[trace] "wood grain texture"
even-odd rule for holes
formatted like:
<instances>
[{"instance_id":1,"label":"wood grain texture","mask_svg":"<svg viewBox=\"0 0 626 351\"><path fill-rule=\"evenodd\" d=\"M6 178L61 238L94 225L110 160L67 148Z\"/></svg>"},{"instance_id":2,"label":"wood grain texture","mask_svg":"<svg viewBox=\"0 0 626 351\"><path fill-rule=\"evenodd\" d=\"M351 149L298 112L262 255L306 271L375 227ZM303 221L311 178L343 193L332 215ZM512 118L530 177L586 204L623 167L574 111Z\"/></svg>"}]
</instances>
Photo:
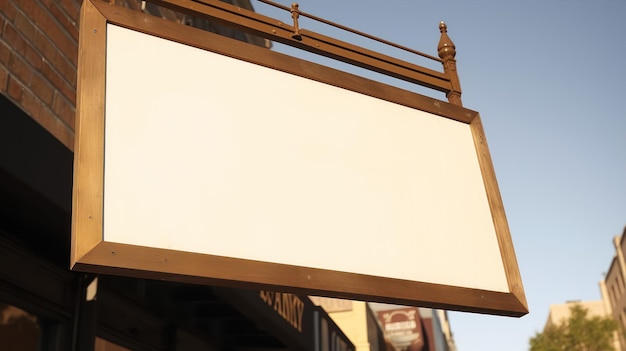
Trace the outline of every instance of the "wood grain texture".
<instances>
[{"instance_id":1,"label":"wood grain texture","mask_svg":"<svg viewBox=\"0 0 626 351\"><path fill-rule=\"evenodd\" d=\"M299 30L301 40L297 40L292 37L296 28L275 19L247 10L233 7L222 2L195 0L153 0L156 4L198 17L222 23L262 37L307 51L328 57L376 72L377 72L443 92L450 92L452 87L449 75L444 73L440 72L354 45L340 40L303 29Z\"/></svg>"},{"instance_id":2,"label":"wood grain texture","mask_svg":"<svg viewBox=\"0 0 626 351\"><path fill-rule=\"evenodd\" d=\"M216 285L242 288L261 289L351 299L473 312L512 316L521 316L527 313L526 307L514 296L509 293L497 292L402 280L388 278L255 261L114 243L102 242L77 263L76 268L82 271L130 276L139 278L160 279L195 284Z\"/></svg>"},{"instance_id":3,"label":"wood grain texture","mask_svg":"<svg viewBox=\"0 0 626 351\"><path fill-rule=\"evenodd\" d=\"M506 216L493 165L481 120L478 114L470 124L482 173L494 224L509 285L510 294L517 299L522 307L527 313L528 307L521 277Z\"/></svg>"},{"instance_id":4,"label":"wood grain texture","mask_svg":"<svg viewBox=\"0 0 626 351\"><path fill-rule=\"evenodd\" d=\"M85 1L81 10L81 21L79 53L78 86L76 133L74 153L74 176L72 226L72 242L70 258L70 265L74 266L76 262L102 240L103 207L104 147L104 129L106 37L106 19L90 1Z\"/></svg>"}]
</instances>

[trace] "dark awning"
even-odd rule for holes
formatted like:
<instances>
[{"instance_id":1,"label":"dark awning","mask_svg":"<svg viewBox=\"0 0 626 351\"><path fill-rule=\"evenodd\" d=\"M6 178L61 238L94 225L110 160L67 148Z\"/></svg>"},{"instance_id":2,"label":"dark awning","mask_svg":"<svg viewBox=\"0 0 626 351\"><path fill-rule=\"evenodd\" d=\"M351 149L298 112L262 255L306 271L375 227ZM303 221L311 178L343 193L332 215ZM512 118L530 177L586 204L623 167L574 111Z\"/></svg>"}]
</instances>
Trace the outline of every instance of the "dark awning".
<instances>
[{"instance_id":1,"label":"dark awning","mask_svg":"<svg viewBox=\"0 0 626 351\"><path fill-rule=\"evenodd\" d=\"M354 351L355 347L341 330L321 307L314 305L307 296L285 293L223 288L213 288L216 294L222 299L230 303L243 314L255 322L260 329L264 329L275 336L291 350L320 351Z\"/></svg>"}]
</instances>

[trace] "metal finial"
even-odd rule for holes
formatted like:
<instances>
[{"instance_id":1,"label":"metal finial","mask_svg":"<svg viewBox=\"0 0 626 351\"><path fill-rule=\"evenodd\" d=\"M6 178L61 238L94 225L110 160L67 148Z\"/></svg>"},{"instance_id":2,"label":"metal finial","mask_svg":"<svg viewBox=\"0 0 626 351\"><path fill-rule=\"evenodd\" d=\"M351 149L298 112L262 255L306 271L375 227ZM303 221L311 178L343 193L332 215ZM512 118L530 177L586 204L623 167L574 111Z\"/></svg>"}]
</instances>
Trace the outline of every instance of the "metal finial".
<instances>
[{"instance_id":1,"label":"metal finial","mask_svg":"<svg viewBox=\"0 0 626 351\"><path fill-rule=\"evenodd\" d=\"M291 10L290 10L294 24L294 32L291 37L297 40L302 40L302 38L299 30L299 26L298 19L300 14L299 5L298 3L292 3L291 6Z\"/></svg>"},{"instance_id":2,"label":"metal finial","mask_svg":"<svg viewBox=\"0 0 626 351\"><path fill-rule=\"evenodd\" d=\"M441 21L439 25L440 32L442 33L446 32L447 34L447 26L444 21Z\"/></svg>"},{"instance_id":3,"label":"metal finial","mask_svg":"<svg viewBox=\"0 0 626 351\"><path fill-rule=\"evenodd\" d=\"M456 56L456 50L455 46L447 34L447 25L441 20L439 27L441 34L440 40L438 46L438 53L439 57L443 60L452 59Z\"/></svg>"}]
</instances>

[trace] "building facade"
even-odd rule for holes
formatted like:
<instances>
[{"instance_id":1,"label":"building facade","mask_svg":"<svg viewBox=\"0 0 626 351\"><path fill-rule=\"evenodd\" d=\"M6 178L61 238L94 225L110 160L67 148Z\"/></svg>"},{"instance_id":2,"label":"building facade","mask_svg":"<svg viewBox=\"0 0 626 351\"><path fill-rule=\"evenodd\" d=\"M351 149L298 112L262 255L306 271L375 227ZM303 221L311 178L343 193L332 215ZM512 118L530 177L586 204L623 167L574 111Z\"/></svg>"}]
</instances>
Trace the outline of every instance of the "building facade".
<instances>
[{"instance_id":1,"label":"building facade","mask_svg":"<svg viewBox=\"0 0 626 351\"><path fill-rule=\"evenodd\" d=\"M550 305L549 314L544 329L550 326L555 326L560 324L569 318L570 314L570 308L575 305L579 305L588 311L588 317L606 317L610 315L603 300L587 301L571 301L561 304L556 304Z\"/></svg>"},{"instance_id":2,"label":"building facade","mask_svg":"<svg viewBox=\"0 0 626 351\"><path fill-rule=\"evenodd\" d=\"M590 318L596 317L607 318L612 318L610 306L607 302L603 293L601 300L587 301L578 301L580 300L569 301L563 304L556 304L550 305L549 315L545 325L544 330L549 327L559 325L568 319L570 315L570 308L577 304L587 310L587 317ZM613 338L613 344L614 350L619 351L623 350L620 345L619 336L622 333L615 332Z\"/></svg>"},{"instance_id":3,"label":"building facade","mask_svg":"<svg viewBox=\"0 0 626 351\"><path fill-rule=\"evenodd\" d=\"M615 254L610 264L604 280L600 283L603 294L603 298L610 307L610 313L614 319L618 322L622 330L626 330L626 285L624 272L626 272L626 264L624 259L626 252L626 227L621 235L614 238L613 242L615 249ZM621 350L626 350L626 339L623 332L618 333Z\"/></svg>"},{"instance_id":4,"label":"building facade","mask_svg":"<svg viewBox=\"0 0 626 351\"><path fill-rule=\"evenodd\" d=\"M451 330L446 311L408 306L325 298L311 297L314 303L320 305L346 334L354 344L357 351L456 351L456 347Z\"/></svg>"},{"instance_id":5,"label":"building facade","mask_svg":"<svg viewBox=\"0 0 626 351\"><path fill-rule=\"evenodd\" d=\"M599 286L601 294L601 300L591 301L572 301L561 304L550 305L549 315L544 329L550 326L559 324L568 318L570 314L570 309L575 303L588 310L588 317L608 317L613 319L618 322L619 328L614 334L614 349L618 351L626 350L626 340L624 332L626 329L626 284L624 272L626 272L626 264L624 259L626 252L626 227L621 235L614 238L613 242L615 250L615 254L611 262L603 280L599 281Z\"/></svg>"}]
</instances>

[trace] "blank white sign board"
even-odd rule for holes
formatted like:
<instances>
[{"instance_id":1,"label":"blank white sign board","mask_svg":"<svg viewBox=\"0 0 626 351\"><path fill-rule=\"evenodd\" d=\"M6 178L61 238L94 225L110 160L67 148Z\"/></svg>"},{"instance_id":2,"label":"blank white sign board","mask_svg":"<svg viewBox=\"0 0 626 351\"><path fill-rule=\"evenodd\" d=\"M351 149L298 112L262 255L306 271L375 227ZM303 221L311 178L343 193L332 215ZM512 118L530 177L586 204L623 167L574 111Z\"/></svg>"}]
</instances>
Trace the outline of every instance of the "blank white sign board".
<instances>
[{"instance_id":1,"label":"blank white sign board","mask_svg":"<svg viewBox=\"0 0 626 351\"><path fill-rule=\"evenodd\" d=\"M161 248L467 287L509 291L470 128L466 124L315 81L116 26L108 24L105 146L104 241ZM465 263L451 270L452 260Z\"/></svg>"},{"instance_id":2,"label":"blank white sign board","mask_svg":"<svg viewBox=\"0 0 626 351\"><path fill-rule=\"evenodd\" d=\"M108 4L87 0L83 6L79 63L72 250L72 269L196 283L279 289L318 295L519 316L528 313L512 245L478 113L379 83Z\"/></svg>"}]
</instances>

